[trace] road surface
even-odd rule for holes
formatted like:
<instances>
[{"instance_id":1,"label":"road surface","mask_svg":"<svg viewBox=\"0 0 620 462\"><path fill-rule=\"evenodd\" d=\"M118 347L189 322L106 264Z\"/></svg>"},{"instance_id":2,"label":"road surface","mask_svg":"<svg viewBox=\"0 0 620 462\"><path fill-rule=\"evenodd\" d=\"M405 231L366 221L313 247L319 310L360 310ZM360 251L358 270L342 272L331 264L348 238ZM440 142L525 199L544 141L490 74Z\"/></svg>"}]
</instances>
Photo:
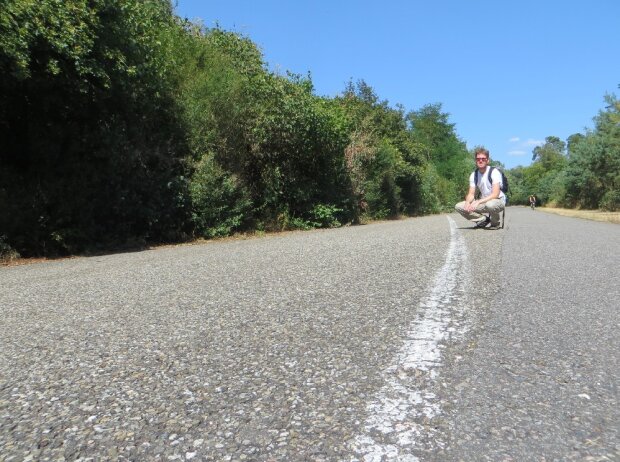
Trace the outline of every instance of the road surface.
<instances>
[{"instance_id":1,"label":"road surface","mask_svg":"<svg viewBox=\"0 0 620 462\"><path fill-rule=\"evenodd\" d=\"M620 226L551 215L514 206L507 211L505 230L471 230L470 224L455 214L434 216L360 226L166 248L156 250L0 268L0 460L384 461L485 461L620 460L619 370Z\"/></svg>"}]
</instances>

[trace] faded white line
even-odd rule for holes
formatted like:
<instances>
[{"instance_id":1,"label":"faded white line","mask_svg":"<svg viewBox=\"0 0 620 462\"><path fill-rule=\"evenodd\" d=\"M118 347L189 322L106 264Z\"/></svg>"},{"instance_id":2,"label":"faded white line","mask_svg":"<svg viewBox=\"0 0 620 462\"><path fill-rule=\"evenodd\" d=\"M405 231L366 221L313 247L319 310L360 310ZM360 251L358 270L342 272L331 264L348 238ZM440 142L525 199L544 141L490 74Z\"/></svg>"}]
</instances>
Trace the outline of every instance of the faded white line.
<instances>
[{"instance_id":1,"label":"faded white line","mask_svg":"<svg viewBox=\"0 0 620 462\"><path fill-rule=\"evenodd\" d=\"M450 340L462 337L467 328L463 318L465 280L469 273L466 245L452 218L447 217L450 227L451 238L445 262L436 275L429 295L420 302L418 313L408 330L407 338L393 362L383 373L386 383L367 406L367 419L362 433L350 443L354 455L350 461L377 462L391 460L410 462L420 461L411 451L421 448L422 435L428 437L430 431L424 423L440 414L441 410L438 400L432 390L442 362L442 349Z\"/></svg>"}]
</instances>

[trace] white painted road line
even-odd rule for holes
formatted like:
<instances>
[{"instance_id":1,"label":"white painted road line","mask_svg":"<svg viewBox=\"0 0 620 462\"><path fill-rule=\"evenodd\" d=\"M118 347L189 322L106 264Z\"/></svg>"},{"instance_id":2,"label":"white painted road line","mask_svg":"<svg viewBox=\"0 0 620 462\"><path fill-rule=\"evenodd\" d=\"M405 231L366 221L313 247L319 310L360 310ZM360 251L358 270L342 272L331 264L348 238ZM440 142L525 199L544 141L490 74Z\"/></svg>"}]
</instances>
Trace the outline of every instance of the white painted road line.
<instances>
[{"instance_id":1,"label":"white painted road line","mask_svg":"<svg viewBox=\"0 0 620 462\"><path fill-rule=\"evenodd\" d=\"M421 435L429 436L421 421L435 417L442 412L435 394L429 390L431 382L437 378L442 360L442 347L451 340L462 337L467 329L464 309L466 305L464 291L469 273L466 244L452 219L448 216L451 238L445 262L435 277L430 294L420 302L417 316L410 326L406 340L389 367L382 373L386 383L369 404L363 433L354 438L351 444L354 455L350 461L378 462L387 460L414 462L419 460L412 452L417 446L419 450ZM441 441L434 441L435 446L441 446Z\"/></svg>"}]
</instances>

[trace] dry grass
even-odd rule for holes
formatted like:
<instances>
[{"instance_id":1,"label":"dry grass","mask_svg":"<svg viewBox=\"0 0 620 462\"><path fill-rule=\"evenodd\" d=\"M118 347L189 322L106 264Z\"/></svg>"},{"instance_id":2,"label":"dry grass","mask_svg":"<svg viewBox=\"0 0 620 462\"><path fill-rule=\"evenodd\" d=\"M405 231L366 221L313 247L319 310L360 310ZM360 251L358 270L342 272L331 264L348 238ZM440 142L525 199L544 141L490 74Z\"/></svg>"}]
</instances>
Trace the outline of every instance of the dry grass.
<instances>
[{"instance_id":1,"label":"dry grass","mask_svg":"<svg viewBox=\"0 0 620 462\"><path fill-rule=\"evenodd\" d=\"M608 222L620 224L620 212L607 212L596 210L585 210L569 209L546 207L539 207L537 210L560 215L565 216L586 219L590 220Z\"/></svg>"}]
</instances>

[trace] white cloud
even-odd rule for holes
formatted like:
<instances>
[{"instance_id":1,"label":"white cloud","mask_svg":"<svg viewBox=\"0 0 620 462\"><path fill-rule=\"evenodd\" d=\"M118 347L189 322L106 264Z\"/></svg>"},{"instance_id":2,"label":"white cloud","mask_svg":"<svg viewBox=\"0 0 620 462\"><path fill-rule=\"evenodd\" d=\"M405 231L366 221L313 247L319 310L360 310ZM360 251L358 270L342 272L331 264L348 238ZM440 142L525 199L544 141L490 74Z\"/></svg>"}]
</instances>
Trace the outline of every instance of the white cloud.
<instances>
[{"instance_id":1,"label":"white cloud","mask_svg":"<svg viewBox=\"0 0 620 462\"><path fill-rule=\"evenodd\" d=\"M526 146L540 146L544 144L544 141L542 140L537 140L529 138L524 144Z\"/></svg>"},{"instance_id":2,"label":"white cloud","mask_svg":"<svg viewBox=\"0 0 620 462\"><path fill-rule=\"evenodd\" d=\"M526 155L526 152L521 150L513 150L508 152L508 154L511 156L522 156Z\"/></svg>"},{"instance_id":3,"label":"white cloud","mask_svg":"<svg viewBox=\"0 0 620 462\"><path fill-rule=\"evenodd\" d=\"M519 137L511 137L508 141L511 143L515 143L521 140L520 139Z\"/></svg>"}]
</instances>

